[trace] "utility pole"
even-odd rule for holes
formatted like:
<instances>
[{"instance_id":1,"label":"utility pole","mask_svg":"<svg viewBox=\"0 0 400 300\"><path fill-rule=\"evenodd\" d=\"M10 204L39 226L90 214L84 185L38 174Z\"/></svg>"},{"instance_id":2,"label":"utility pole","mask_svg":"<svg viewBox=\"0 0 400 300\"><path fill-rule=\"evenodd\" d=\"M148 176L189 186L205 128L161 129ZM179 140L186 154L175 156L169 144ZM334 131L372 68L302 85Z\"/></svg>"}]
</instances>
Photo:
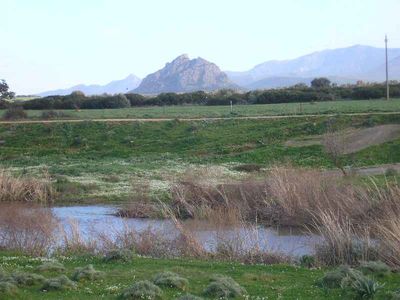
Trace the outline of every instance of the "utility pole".
<instances>
[{"instance_id":1,"label":"utility pole","mask_svg":"<svg viewBox=\"0 0 400 300\"><path fill-rule=\"evenodd\" d=\"M388 55L387 44L388 42L387 35L385 35L385 48L386 64L386 100L389 100L389 80L388 76L389 78L388 71Z\"/></svg>"}]
</instances>

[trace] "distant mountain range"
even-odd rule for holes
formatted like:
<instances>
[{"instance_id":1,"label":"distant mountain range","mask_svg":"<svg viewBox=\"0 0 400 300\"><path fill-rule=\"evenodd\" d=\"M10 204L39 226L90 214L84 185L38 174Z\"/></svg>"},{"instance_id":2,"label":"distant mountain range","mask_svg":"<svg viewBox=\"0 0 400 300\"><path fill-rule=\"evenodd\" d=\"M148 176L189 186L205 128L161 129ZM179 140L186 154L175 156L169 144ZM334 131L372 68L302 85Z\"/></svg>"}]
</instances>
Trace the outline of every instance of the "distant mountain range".
<instances>
[{"instance_id":1,"label":"distant mountain range","mask_svg":"<svg viewBox=\"0 0 400 300\"><path fill-rule=\"evenodd\" d=\"M142 94L157 94L165 92L175 92L179 93L184 92L189 92L201 90L206 91L212 91L225 88L239 88L234 83L229 80L227 75L220 70L218 66L202 58L191 59L185 54L178 57L171 62L166 64L165 67L160 70L145 77L139 86L132 92Z\"/></svg>"},{"instance_id":2,"label":"distant mountain range","mask_svg":"<svg viewBox=\"0 0 400 300\"><path fill-rule=\"evenodd\" d=\"M135 75L131 75L124 79L111 82L106 85L79 85L69 88L41 93L40 96L55 95L65 95L77 90L81 91L88 95L101 94L106 93L110 94L131 92L143 94L156 94L164 92L187 92L199 90L210 91L226 88L249 90L286 87L299 83L309 84L314 77L327 77L333 82L339 84L354 83L359 80L374 82L381 82L385 80L385 49L366 46L356 45L351 47L319 51L290 60L271 60L260 64L247 71L240 72L222 71L217 65L202 58L191 59L186 55L181 55L161 69L145 77L142 81ZM400 48L388 49L389 63L389 75L391 80L400 80Z\"/></svg>"},{"instance_id":3,"label":"distant mountain range","mask_svg":"<svg viewBox=\"0 0 400 300\"><path fill-rule=\"evenodd\" d=\"M82 85L84 84L74 86L70 88L64 89L55 90L44 92L39 94L39 96L60 95L68 95L75 91L80 91L87 95L98 95L106 93L107 94L111 94L126 93L138 87L142 79L132 74L127 77L121 80L116 80L109 83L105 85Z\"/></svg>"},{"instance_id":4,"label":"distant mountain range","mask_svg":"<svg viewBox=\"0 0 400 300\"><path fill-rule=\"evenodd\" d=\"M229 78L238 85L248 89L260 88L279 87L291 85L296 82L308 82L310 78L321 77L328 77L337 83L351 83L358 80L371 81L383 81L385 77L384 65L385 59L385 53L383 48L378 48L367 46L356 45L351 47L315 52L295 59L278 61L273 60L262 63L247 71L241 72L226 72ZM390 75L391 79L400 79L399 65L400 67L400 49L388 49L388 55L391 60L389 64Z\"/></svg>"}]
</instances>

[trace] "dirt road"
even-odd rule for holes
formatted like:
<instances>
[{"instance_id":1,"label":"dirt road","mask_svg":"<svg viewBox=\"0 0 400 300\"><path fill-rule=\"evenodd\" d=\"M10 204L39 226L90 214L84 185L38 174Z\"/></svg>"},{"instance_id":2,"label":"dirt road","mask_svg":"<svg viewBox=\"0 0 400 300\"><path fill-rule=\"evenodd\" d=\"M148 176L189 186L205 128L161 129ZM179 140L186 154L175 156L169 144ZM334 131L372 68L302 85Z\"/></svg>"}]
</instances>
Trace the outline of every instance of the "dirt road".
<instances>
[{"instance_id":1,"label":"dirt road","mask_svg":"<svg viewBox=\"0 0 400 300\"><path fill-rule=\"evenodd\" d=\"M198 118L135 118L101 119L98 118L94 119L67 119L45 120L32 119L24 120L20 120L0 121L0 124L24 124L47 123L75 123L91 121L92 122L157 122L161 122L177 120L182 121L200 121L227 120L249 120L256 119L254 120L271 119L298 118L318 117L325 116L323 117L345 116L356 116L379 115L395 115L400 114L400 112L374 112L372 113L352 113L330 114L318 114L296 115L253 116L233 117L214 117L206 118L208 117Z\"/></svg>"}]
</instances>

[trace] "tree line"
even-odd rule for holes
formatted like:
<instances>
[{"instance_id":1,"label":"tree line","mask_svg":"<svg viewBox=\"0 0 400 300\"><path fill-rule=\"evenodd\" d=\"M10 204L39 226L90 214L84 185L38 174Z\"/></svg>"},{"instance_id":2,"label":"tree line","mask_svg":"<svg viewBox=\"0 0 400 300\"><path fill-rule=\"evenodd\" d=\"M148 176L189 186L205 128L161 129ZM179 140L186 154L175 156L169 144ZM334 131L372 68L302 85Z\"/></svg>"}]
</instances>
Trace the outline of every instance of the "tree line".
<instances>
[{"instance_id":1,"label":"tree line","mask_svg":"<svg viewBox=\"0 0 400 300\"><path fill-rule=\"evenodd\" d=\"M25 109L105 109L147 106L190 105L217 105L242 104L260 104L325 101L340 100L355 100L376 99L385 98L386 88L384 84L365 84L338 86L332 85L328 79L324 78L316 78L311 83L311 87L301 83L291 87L275 89L251 91L243 93L231 90L222 90L212 93L208 93L201 91L180 94L174 93L163 93L156 96L145 96L131 93L112 95L85 96L82 92L77 91L65 96L50 96L33 99L19 104ZM391 97L400 97L400 83L396 82L392 82L390 86L390 91ZM3 108L8 104L3 100ZM0 101L0 109L2 105Z\"/></svg>"}]
</instances>

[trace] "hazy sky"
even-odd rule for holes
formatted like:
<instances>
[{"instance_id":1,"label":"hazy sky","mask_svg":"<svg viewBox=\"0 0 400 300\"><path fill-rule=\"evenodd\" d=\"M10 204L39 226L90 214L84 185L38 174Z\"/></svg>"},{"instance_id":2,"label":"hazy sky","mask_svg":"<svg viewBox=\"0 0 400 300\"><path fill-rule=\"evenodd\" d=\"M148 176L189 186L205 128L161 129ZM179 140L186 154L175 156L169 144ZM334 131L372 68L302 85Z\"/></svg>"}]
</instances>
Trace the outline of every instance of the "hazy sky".
<instances>
[{"instance_id":1,"label":"hazy sky","mask_svg":"<svg viewBox=\"0 0 400 300\"><path fill-rule=\"evenodd\" d=\"M115 79L121 79L132 73L142 77L161 68L168 61L183 53L187 53L191 57L200 56L217 64L224 70L246 70L261 62L273 59L288 59L319 50L361 44L383 47L384 33L388 34L391 47L400 47L400 0L196 0L0 0L0 78L5 78L14 91L20 94L34 93L56 88L62 88L81 83L96 83L103 84Z\"/></svg>"}]
</instances>

